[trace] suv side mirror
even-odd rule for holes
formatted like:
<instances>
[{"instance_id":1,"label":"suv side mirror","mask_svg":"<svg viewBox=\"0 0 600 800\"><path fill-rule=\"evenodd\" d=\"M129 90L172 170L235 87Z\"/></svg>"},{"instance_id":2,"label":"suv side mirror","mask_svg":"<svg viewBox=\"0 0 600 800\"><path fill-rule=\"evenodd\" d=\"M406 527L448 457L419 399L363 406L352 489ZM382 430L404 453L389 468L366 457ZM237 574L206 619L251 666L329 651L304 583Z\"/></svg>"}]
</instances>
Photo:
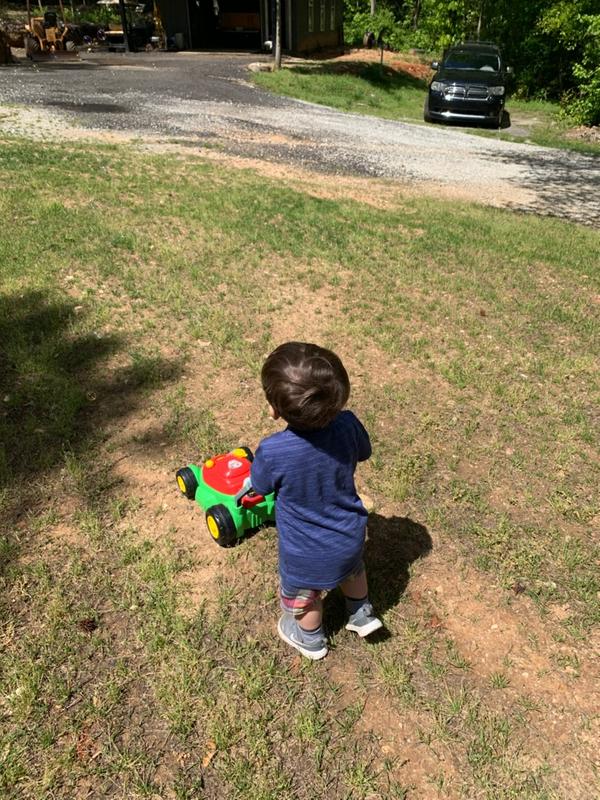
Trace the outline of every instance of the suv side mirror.
<instances>
[{"instance_id":1,"label":"suv side mirror","mask_svg":"<svg viewBox=\"0 0 600 800\"><path fill-rule=\"evenodd\" d=\"M435 70L437 70L439 67L439 62L437 61L432 61L431 64L431 68Z\"/></svg>"}]
</instances>

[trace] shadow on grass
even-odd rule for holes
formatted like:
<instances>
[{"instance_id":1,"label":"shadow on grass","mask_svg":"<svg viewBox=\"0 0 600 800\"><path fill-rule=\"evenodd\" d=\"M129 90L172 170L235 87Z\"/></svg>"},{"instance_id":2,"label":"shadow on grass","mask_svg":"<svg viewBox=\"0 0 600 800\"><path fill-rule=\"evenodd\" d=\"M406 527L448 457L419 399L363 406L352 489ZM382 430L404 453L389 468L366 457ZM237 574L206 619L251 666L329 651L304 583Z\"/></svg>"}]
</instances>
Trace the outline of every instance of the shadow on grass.
<instances>
[{"instance_id":1,"label":"shadow on grass","mask_svg":"<svg viewBox=\"0 0 600 800\"><path fill-rule=\"evenodd\" d=\"M41 477L51 469L64 462L66 453L85 457L86 464L94 464L94 450L108 424L116 418L130 415L140 405L146 391L176 378L180 371L179 366L155 357L132 356L129 366L109 368L108 359L126 348L126 343L122 336L108 336L93 332L78 333L82 320L82 309L68 300L56 300L39 291L0 296L0 506L3 524L10 535L10 527L29 507L39 490Z\"/></svg>"},{"instance_id":2,"label":"shadow on grass","mask_svg":"<svg viewBox=\"0 0 600 800\"><path fill-rule=\"evenodd\" d=\"M379 89L389 92L393 92L403 89L413 89L424 90L427 86L427 81L413 76L405 72L397 70L386 64L359 62L338 62L327 64L321 64L314 66L307 65L288 67L289 71L301 75L319 75L332 76L349 75L360 79Z\"/></svg>"},{"instance_id":3,"label":"shadow on grass","mask_svg":"<svg viewBox=\"0 0 600 800\"><path fill-rule=\"evenodd\" d=\"M378 615L397 605L405 591L410 579L409 569L411 564L417 560L426 556L432 550L432 540L426 527L407 517L385 517L371 512L368 523L368 538L364 554L369 584L369 595ZM346 621L345 605L340 590L327 594L325 601L325 623L328 631L334 633L341 629ZM386 638L386 631L372 636L371 640Z\"/></svg>"}]
</instances>

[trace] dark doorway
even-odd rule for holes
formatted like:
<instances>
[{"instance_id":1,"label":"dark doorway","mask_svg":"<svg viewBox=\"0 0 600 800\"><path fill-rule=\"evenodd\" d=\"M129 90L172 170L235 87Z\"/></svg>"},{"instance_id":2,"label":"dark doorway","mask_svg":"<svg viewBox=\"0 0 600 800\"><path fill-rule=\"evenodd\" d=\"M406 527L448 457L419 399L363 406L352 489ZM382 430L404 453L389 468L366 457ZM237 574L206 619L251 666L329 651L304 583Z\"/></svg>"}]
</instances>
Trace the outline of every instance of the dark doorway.
<instances>
[{"instance_id":1,"label":"dark doorway","mask_svg":"<svg viewBox=\"0 0 600 800\"><path fill-rule=\"evenodd\" d=\"M190 18L190 26L193 48L258 50L262 47L261 24L261 0L189 0Z\"/></svg>"}]
</instances>

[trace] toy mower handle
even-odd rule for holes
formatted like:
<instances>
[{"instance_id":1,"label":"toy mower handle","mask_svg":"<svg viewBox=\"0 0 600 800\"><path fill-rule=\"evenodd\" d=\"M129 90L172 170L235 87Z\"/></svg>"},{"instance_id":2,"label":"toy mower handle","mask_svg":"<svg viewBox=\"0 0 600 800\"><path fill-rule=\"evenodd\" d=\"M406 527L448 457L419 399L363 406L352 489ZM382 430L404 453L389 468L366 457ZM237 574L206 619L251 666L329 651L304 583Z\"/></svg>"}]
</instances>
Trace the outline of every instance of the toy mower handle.
<instances>
[{"instance_id":1,"label":"toy mower handle","mask_svg":"<svg viewBox=\"0 0 600 800\"><path fill-rule=\"evenodd\" d=\"M240 491L236 494L235 499L238 504L245 508L252 508L264 500L264 496L256 493L253 490L250 482L250 478L246 478Z\"/></svg>"},{"instance_id":2,"label":"toy mower handle","mask_svg":"<svg viewBox=\"0 0 600 800\"><path fill-rule=\"evenodd\" d=\"M241 505L245 508L251 508L255 506L264 500L264 496L256 493L252 490L251 490L241 498Z\"/></svg>"}]
</instances>

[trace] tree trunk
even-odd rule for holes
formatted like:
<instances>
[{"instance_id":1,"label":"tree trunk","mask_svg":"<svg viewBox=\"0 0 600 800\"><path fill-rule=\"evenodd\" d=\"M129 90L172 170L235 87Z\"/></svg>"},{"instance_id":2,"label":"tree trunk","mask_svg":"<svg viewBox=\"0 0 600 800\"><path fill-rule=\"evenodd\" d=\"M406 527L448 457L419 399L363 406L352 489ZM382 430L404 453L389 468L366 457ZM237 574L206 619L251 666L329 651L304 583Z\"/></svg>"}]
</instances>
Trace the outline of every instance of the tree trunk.
<instances>
[{"instance_id":1,"label":"tree trunk","mask_svg":"<svg viewBox=\"0 0 600 800\"><path fill-rule=\"evenodd\" d=\"M412 26L413 30L417 30L421 11L421 0L414 0L413 12L412 17Z\"/></svg>"},{"instance_id":2,"label":"tree trunk","mask_svg":"<svg viewBox=\"0 0 600 800\"><path fill-rule=\"evenodd\" d=\"M481 0L479 11L478 23L476 33L476 39L479 43L480 40L482 25L483 18L484 0Z\"/></svg>"},{"instance_id":3,"label":"tree trunk","mask_svg":"<svg viewBox=\"0 0 600 800\"><path fill-rule=\"evenodd\" d=\"M370 9L371 16L375 16L374 15L376 12L376 0L371 0L371 11Z\"/></svg>"}]
</instances>

